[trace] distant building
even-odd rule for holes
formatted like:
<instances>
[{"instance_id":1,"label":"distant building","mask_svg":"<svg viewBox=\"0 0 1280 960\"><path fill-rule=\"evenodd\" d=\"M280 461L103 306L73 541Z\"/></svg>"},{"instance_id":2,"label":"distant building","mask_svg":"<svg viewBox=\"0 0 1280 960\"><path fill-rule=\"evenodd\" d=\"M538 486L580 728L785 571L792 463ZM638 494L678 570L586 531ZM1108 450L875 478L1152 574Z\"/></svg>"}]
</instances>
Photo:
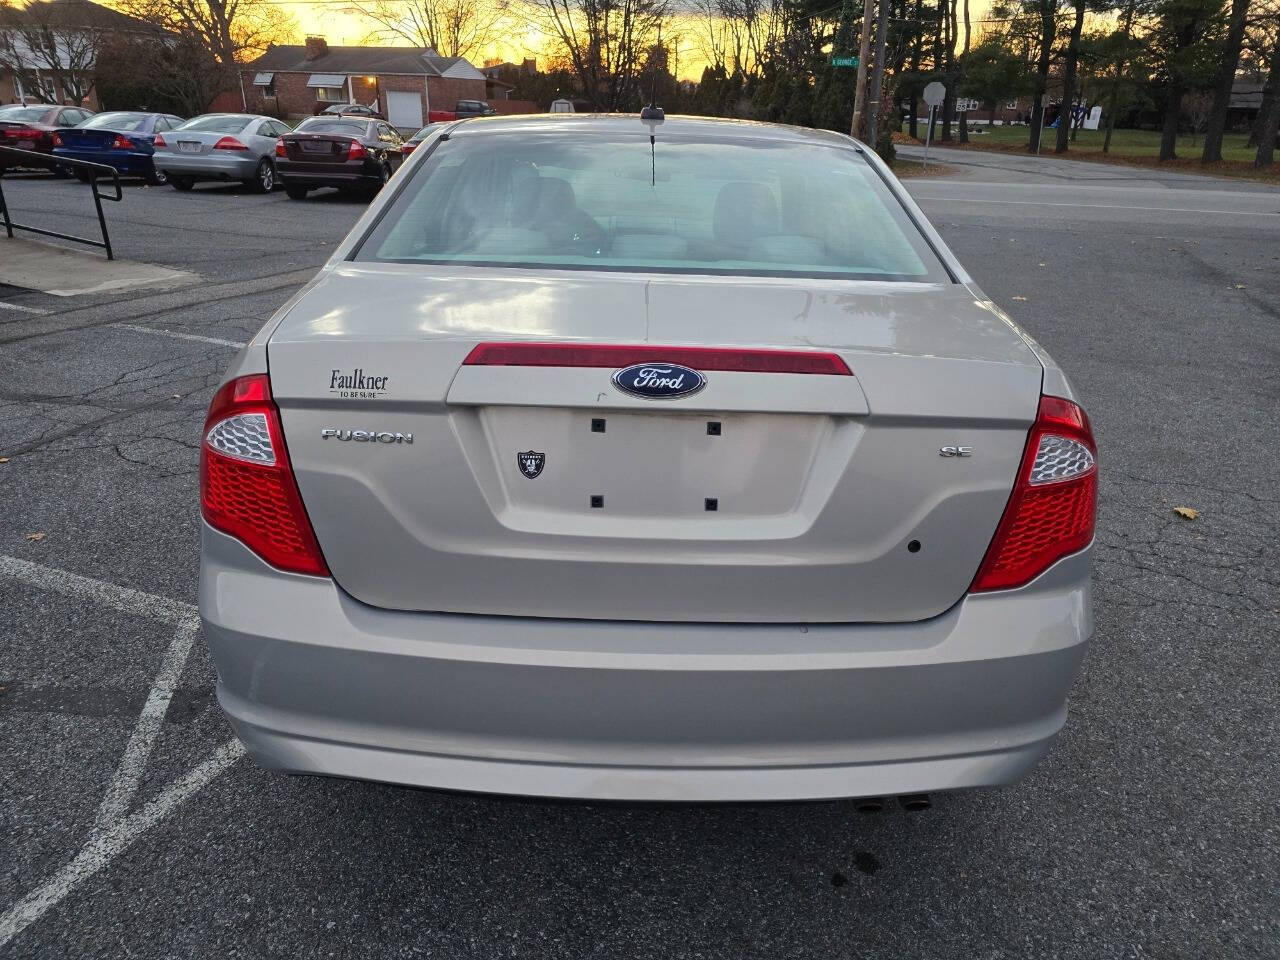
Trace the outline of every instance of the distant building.
<instances>
[{"instance_id":1,"label":"distant building","mask_svg":"<svg viewBox=\"0 0 1280 960\"><path fill-rule=\"evenodd\" d=\"M241 86L244 109L279 116L308 117L333 104L355 103L375 107L396 127L415 130L424 125L431 110L452 111L459 100L487 98L486 76L463 57L443 57L428 48L378 46L329 46L322 37L308 37L304 45L271 45L262 56L241 68Z\"/></svg>"},{"instance_id":2,"label":"distant building","mask_svg":"<svg viewBox=\"0 0 1280 960\"><path fill-rule=\"evenodd\" d=\"M98 57L114 39L123 35L156 35L159 31L151 25L88 0L44 0L21 7L0 5L0 104L24 102L80 105L96 110L99 104L94 82Z\"/></svg>"}]
</instances>

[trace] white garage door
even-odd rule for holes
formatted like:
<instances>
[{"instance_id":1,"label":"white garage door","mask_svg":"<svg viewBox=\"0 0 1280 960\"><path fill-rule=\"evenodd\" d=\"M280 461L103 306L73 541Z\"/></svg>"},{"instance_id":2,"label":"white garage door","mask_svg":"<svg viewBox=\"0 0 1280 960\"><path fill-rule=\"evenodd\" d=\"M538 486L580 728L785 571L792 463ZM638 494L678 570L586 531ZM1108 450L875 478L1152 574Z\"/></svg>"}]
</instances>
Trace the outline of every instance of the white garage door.
<instances>
[{"instance_id":1,"label":"white garage door","mask_svg":"<svg viewBox=\"0 0 1280 960\"><path fill-rule=\"evenodd\" d=\"M423 126L423 120L421 96L415 92L403 92L391 91L386 93L387 101L388 119L394 127L410 128L415 131Z\"/></svg>"}]
</instances>

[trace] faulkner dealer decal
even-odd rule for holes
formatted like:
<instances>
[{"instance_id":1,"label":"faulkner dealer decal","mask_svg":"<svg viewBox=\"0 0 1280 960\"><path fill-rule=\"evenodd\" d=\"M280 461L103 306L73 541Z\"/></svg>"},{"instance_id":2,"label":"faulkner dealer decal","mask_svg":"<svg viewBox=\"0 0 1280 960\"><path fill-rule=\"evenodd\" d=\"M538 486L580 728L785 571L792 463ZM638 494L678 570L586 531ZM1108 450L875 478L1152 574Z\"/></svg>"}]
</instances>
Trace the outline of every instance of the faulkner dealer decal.
<instances>
[{"instance_id":1,"label":"faulkner dealer decal","mask_svg":"<svg viewBox=\"0 0 1280 960\"><path fill-rule=\"evenodd\" d=\"M375 399L388 393L387 385L390 376L373 376L366 374L363 368L357 367L347 371L336 369L331 370L330 393L344 399Z\"/></svg>"}]
</instances>

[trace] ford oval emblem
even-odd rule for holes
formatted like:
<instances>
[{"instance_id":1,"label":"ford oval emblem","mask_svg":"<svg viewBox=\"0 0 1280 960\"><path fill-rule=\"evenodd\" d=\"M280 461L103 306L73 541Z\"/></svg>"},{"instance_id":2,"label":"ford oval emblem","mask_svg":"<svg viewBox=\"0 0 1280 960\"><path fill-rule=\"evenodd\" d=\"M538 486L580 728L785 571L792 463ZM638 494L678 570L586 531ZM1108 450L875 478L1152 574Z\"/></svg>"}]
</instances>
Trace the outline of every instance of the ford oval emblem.
<instances>
[{"instance_id":1,"label":"ford oval emblem","mask_svg":"<svg viewBox=\"0 0 1280 960\"><path fill-rule=\"evenodd\" d=\"M706 385L706 378L697 371L679 364L655 362L633 365L617 371L612 375L612 381L616 387L625 393L647 399L673 399L694 394Z\"/></svg>"}]
</instances>

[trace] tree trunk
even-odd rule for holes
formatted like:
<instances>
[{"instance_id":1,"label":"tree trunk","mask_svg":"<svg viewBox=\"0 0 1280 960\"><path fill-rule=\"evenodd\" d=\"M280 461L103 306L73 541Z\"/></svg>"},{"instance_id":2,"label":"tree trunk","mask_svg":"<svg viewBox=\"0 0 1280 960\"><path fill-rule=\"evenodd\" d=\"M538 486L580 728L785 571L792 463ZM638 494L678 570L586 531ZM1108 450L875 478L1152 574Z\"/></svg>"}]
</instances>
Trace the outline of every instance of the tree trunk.
<instances>
[{"instance_id":1,"label":"tree trunk","mask_svg":"<svg viewBox=\"0 0 1280 960\"><path fill-rule=\"evenodd\" d=\"M1278 36L1275 47L1270 58L1269 75L1264 91L1264 95L1257 126L1258 143L1255 166L1260 168L1270 165L1273 161L1277 137L1280 133L1280 36Z\"/></svg>"},{"instance_id":2,"label":"tree trunk","mask_svg":"<svg viewBox=\"0 0 1280 960\"><path fill-rule=\"evenodd\" d=\"M1106 119L1106 129L1102 151L1104 154L1109 153L1118 107L1119 90L1126 67L1133 20L1137 4L1136 0L1129 0L1126 4L1123 25L1123 39L1115 66L1115 74L1110 93Z\"/></svg>"},{"instance_id":3,"label":"tree trunk","mask_svg":"<svg viewBox=\"0 0 1280 960\"><path fill-rule=\"evenodd\" d=\"M923 0L915 0L914 8L913 35L911 49L910 71L914 79L909 112L909 134L914 139L920 139L918 133L918 91L914 91L914 84L918 83L920 65L923 53L923 46L924 36L921 27L921 21L923 9Z\"/></svg>"},{"instance_id":4,"label":"tree trunk","mask_svg":"<svg viewBox=\"0 0 1280 960\"><path fill-rule=\"evenodd\" d=\"M1221 55L1213 95L1212 104L1206 127L1201 163L1219 162L1222 158L1222 144L1226 126L1231 91L1235 76L1244 36L1250 0L1233 0L1228 32Z\"/></svg>"},{"instance_id":5,"label":"tree trunk","mask_svg":"<svg viewBox=\"0 0 1280 960\"><path fill-rule=\"evenodd\" d=\"M1064 86L1062 108L1059 117L1055 153L1066 153L1069 148L1069 141L1074 120L1074 102L1080 38L1085 14L1085 0L1075 0L1075 17L1070 35L1064 68Z\"/></svg>"},{"instance_id":6,"label":"tree trunk","mask_svg":"<svg viewBox=\"0 0 1280 960\"><path fill-rule=\"evenodd\" d=\"M1181 106L1184 90L1183 83L1179 78L1171 81L1167 94L1159 157L1160 161L1166 161L1176 158L1176 140L1181 114Z\"/></svg>"},{"instance_id":7,"label":"tree trunk","mask_svg":"<svg viewBox=\"0 0 1280 960\"><path fill-rule=\"evenodd\" d=\"M1030 126L1029 151L1036 152L1041 138L1044 116L1043 101L1047 86L1052 46L1056 36L1056 0L1040 0L1041 25L1040 48L1038 52L1035 92Z\"/></svg>"}]
</instances>

